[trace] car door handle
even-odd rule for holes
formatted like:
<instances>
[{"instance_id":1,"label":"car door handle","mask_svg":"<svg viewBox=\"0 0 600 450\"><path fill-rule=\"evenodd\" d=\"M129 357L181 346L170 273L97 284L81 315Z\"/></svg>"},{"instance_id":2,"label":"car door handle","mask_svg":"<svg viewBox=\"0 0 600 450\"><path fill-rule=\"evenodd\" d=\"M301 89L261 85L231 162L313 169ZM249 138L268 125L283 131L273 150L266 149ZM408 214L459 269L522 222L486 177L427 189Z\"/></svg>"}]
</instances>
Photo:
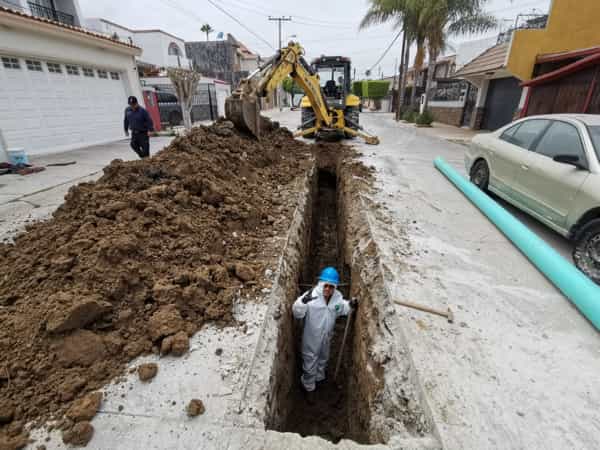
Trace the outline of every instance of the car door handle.
<instances>
[{"instance_id":1,"label":"car door handle","mask_svg":"<svg viewBox=\"0 0 600 450\"><path fill-rule=\"evenodd\" d=\"M527 171L529 170L529 166L525 165L522 165L520 166L522 170Z\"/></svg>"}]
</instances>

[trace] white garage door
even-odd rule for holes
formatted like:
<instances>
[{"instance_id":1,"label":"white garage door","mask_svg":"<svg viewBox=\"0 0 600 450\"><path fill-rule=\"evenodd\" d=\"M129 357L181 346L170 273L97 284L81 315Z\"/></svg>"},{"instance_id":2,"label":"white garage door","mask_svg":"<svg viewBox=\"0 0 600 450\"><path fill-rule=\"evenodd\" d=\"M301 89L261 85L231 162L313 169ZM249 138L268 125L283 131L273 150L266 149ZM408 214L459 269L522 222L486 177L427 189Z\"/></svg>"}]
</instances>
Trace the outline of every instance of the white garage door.
<instances>
[{"instance_id":1,"label":"white garage door","mask_svg":"<svg viewBox=\"0 0 600 450\"><path fill-rule=\"evenodd\" d=\"M0 68L0 129L2 129L9 148L23 147L28 154L39 154L116 139L123 137L122 123L127 97L121 73L90 67L1 55Z\"/></svg>"}]
</instances>

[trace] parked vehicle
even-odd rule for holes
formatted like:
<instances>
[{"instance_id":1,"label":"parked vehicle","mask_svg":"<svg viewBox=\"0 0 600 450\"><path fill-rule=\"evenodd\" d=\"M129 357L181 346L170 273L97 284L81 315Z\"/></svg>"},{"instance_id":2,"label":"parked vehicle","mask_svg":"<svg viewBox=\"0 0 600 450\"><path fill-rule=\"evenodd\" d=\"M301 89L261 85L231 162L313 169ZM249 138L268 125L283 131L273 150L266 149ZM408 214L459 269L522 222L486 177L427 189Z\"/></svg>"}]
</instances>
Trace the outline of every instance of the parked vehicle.
<instances>
[{"instance_id":1,"label":"parked vehicle","mask_svg":"<svg viewBox=\"0 0 600 450\"><path fill-rule=\"evenodd\" d=\"M465 155L465 164L472 182L483 190L488 190L524 211L562 235L572 240L575 245L573 255L576 266L600 285L600 115L563 114L529 117L512 123L490 134L482 134L475 137Z\"/></svg>"},{"instance_id":2,"label":"parked vehicle","mask_svg":"<svg viewBox=\"0 0 600 450\"><path fill-rule=\"evenodd\" d=\"M183 120L182 109L177 97L173 94L165 92L157 92L157 100L160 114L161 122L173 126L181 125Z\"/></svg>"}]
</instances>

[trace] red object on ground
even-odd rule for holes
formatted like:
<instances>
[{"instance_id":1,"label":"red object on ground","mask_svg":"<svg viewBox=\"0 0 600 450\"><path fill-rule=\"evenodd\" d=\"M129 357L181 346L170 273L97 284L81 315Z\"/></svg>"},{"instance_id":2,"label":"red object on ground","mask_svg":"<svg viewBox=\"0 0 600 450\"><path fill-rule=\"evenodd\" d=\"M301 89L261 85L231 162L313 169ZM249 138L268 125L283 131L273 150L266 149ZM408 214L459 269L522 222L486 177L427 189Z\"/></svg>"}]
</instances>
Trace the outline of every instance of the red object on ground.
<instances>
[{"instance_id":1,"label":"red object on ground","mask_svg":"<svg viewBox=\"0 0 600 450\"><path fill-rule=\"evenodd\" d=\"M155 91L151 90L144 90L143 93L145 106L152 119L154 126L154 131L161 131L161 124L160 115L157 96Z\"/></svg>"}]
</instances>

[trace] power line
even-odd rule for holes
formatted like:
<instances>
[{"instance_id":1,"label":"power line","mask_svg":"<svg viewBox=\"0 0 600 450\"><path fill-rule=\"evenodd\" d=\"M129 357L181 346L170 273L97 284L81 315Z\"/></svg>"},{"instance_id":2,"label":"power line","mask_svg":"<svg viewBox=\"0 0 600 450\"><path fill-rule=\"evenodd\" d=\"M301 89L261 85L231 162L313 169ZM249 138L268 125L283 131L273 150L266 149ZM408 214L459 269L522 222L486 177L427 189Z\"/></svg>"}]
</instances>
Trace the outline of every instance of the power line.
<instances>
[{"instance_id":1,"label":"power line","mask_svg":"<svg viewBox=\"0 0 600 450\"><path fill-rule=\"evenodd\" d=\"M310 17L294 14L293 16L302 20L294 20L294 23L305 25L334 28L354 28L357 26L348 22L336 22L319 19L315 19ZM241 2L238 0L227 0L220 3L225 3L232 7L242 9L260 16L270 15L274 15L274 12L281 13L281 10L267 10L259 7L249 8L246 4Z\"/></svg>"},{"instance_id":2,"label":"power line","mask_svg":"<svg viewBox=\"0 0 600 450\"><path fill-rule=\"evenodd\" d=\"M207 0L211 5L218 9L229 17L253 35L258 38L272 49L275 50L272 44L271 44L261 36L252 30L244 24L238 19L226 10L211 0Z\"/></svg>"},{"instance_id":3,"label":"power line","mask_svg":"<svg viewBox=\"0 0 600 450\"><path fill-rule=\"evenodd\" d=\"M287 21L291 21L292 19L291 17L287 17L283 16L279 17L275 17L269 16L268 19L270 21L277 21L278 23L278 36L279 48L281 51L282 45L282 22Z\"/></svg>"},{"instance_id":4,"label":"power line","mask_svg":"<svg viewBox=\"0 0 600 450\"><path fill-rule=\"evenodd\" d=\"M390 50L394 44L402 34L404 32L400 31L394 38L380 57L377 61L378 62L374 63L368 71L370 72L380 63Z\"/></svg>"}]
</instances>

